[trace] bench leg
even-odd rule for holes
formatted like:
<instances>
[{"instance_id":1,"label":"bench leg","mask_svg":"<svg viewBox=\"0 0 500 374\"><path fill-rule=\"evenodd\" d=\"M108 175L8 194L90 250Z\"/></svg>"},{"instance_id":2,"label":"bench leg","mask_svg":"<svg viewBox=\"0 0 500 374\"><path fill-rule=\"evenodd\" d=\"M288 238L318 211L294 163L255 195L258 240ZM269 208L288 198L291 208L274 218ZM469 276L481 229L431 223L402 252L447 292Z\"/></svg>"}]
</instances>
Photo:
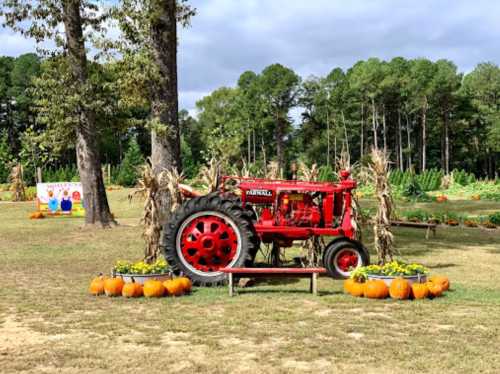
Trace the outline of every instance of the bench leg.
<instances>
[{"instance_id":1,"label":"bench leg","mask_svg":"<svg viewBox=\"0 0 500 374\"><path fill-rule=\"evenodd\" d=\"M318 280L318 273L313 273L311 279L311 290L313 294L313 295L317 296L318 292L317 282Z\"/></svg>"},{"instance_id":2,"label":"bench leg","mask_svg":"<svg viewBox=\"0 0 500 374\"><path fill-rule=\"evenodd\" d=\"M234 293L234 287L233 278L233 274L231 273L228 274L229 280L229 296L232 297Z\"/></svg>"},{"instance_id":3,"label":"bench leg","mask_svg":"<svg viewBox=\"0 0 500 374\"><path fill-rule=\"evenodd\" d=\"M429 239L430 227L427 227L426 234L425 236L426 240Z\"/></svg>"}]
</instances>

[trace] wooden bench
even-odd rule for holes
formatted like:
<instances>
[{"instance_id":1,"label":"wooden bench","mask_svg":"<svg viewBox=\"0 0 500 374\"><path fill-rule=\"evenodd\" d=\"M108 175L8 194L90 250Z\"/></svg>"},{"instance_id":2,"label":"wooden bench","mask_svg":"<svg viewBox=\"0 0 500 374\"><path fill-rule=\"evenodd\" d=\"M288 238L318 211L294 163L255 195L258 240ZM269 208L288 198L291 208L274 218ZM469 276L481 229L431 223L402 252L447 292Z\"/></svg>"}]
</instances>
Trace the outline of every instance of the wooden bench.
<instances>
[{"instance_id":1,"label":"wooden bench","mask_svg":"<svg viewBox=\"0 0 500 374\"><path fill-rule=\"evenodd\" d=\"M391 226L405 227L426 229L426 240L427 238L428 240L430 231L432 231L434 237L436 234L436 227L437 225L433 223L421 223L405 221L391 221Z\"/></svg>"},{"instance_id":2,"label":"wooden bench","mask_svg":"<svg viewBox=\"0 0 500 374\"><path fill-rule=\"evenodd\" d=\"M249 277L247 278L310 278L310 292L317 296L318 290L317 283L318 275L327 273L325 268L223 268L221 271L228 274L229 286L229 296L233 296L235 285L234 279L236 275L241 278Z\"/></svg>"}]
</instances>

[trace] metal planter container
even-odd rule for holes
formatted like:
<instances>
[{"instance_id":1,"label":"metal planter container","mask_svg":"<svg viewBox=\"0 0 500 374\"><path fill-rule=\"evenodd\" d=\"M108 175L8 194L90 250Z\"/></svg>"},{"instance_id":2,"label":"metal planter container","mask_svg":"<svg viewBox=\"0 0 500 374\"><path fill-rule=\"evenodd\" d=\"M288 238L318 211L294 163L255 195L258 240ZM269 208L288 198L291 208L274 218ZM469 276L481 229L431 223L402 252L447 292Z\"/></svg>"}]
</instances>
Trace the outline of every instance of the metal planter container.
<instances>
[{"instance_id":1,"label":"metal planter container","mask_svg":"<svg viewBox=\"0 0 500 374\"><path fill-rule=\"evenodd\" d=\"M407 280L410 284L410 285L414 283L424 283L428 280L426 275L418 274L419 275L409 276L394 276L372 275L367 275L368 280L383 280L389 288L394 279L399 278L403 278Z\"/></svg>"},{"instance_id":2,"label":"metal planter container","mask_svg":"<svg viewBox=\"0 0 500 374\"><path fill-rule=\"evenodd\" d=\"M124 282L128 283L132 282L132 278L133 278L135 283L142 284L143 284L148 280L152 279L156 280L163 281L170 279L170 275L165 273L161 274L121 274L117 273L115 277L120 277L122 278Z\"/></svg>"}]
</instances>

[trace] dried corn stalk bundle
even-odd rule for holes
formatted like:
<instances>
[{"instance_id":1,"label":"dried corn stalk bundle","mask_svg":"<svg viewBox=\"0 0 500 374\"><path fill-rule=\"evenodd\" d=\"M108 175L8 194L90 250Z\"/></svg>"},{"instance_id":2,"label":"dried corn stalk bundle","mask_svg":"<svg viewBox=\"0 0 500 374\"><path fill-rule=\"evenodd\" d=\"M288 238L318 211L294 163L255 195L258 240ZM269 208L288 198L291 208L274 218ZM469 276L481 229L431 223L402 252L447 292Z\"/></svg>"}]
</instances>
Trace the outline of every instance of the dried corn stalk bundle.
<instances>
[{"instance_id":1,"label":"dried corn stalk bundle","mask_svg":"<svg viewBox=\"0 0 500 374\"><path fill-rule=\"evenodd\" d=\"M371 154L371 159L368 167L371 173L372 180L375 187L375 192L378 203L378 207L374 224L374 234L375 248L377 252L380 265L393 260L393 235L391 231L391 217L394 210L394 203L392 197L390 185L388 180L389 168L389 163L387 155L383 151L376 149L372 149Z\"/></svg>"},{"instance_id":2,"label":"dried corn stalk bundle","mask_svg":"<svg viewBox=\"0 0 500 374\"><path fill-rule=\"evenodd\" d=\"M350 172L351 170L350 156L348 152L346 152L344 148L341 151L340 156L336 161L337 173L340 180L340 171L345 170Z\"/></svg>"},{"instance_id":3,"label":"dried corn stalk bundle","mask_svg":"<svg viewBox=\"0 0 500 374\"><path fill-rule=\"evenodd\" d=\"M447 189L452 185L454 184L454 180L453 175L451 172L450 174L446 175L443 176L441 180L441 188L443 189Z\"/></svg>"},{"instance_id":4,"label":"dried corn stalk bundle","mask_svg":"<svg viewBox=\"0 0 500 374\"><path fill-rule=\"evenodd\" d=\"M279 163L276 161L272 161L268 164L265 177L267 179L279 179L281 174L280 172Z\"/></svg>"},{"instance_id":5,"label":"dried corn stalk bundle","mask_svg":"<svg viewBox=\"0 0 500 374\"><path fill-rule=\"evenodd\" d=\"M322 255L325 245L323 237L319 236L313 236L305 241L303 248L305 252L304 254L305 260L305 266L309 267L314 266L320 266L321 264ZM300 180L309 181L317 181L319 173L318 167L315 163L309 168L304 162L300 161L298 168L298 176Z\"/></svg>"},{"instance_id":6,"label":"dried corn stalk bundle","mask_svg":"<svg viewBox=\"0 0 500 374\"><path fill-rule=\"evenodd\" d=\"M146 164L142 168L141 176L138 182L138 187L133 193L129 195L129 199L138 196L144 199L143 212L141 219L143 230L142 236L145 242L144 259L145 263L153 263L160 254L161 238L162 228L166 223L170 215L182 202L182 195L178 185L182 180L182 176L175 170L164 170L157 174L154 173L151 165L151 161L148 159Z\"/></svg>"},{"instance_id":7,"label":"dried corn stalk bundle","mask_svg":"<svg viewBox=\"0 0 500 374\"><path fill-rule=\"evenodd\" d=\"M203 184L205 185L209 193L217 191L219 186L219 178L221 174L221 162L215 158L211 158L208 164L209 165L205 165L201 168L197 179Z\"/></svg>"},{"instance_id":8,"label":"dried corn stalk bundle","mask_svg":"<svg viewBox=\"0 0 500 374\"><path fill-rule=\"evenodd\" d=\"M362 237L361 223L362 221L361 208L358 200L355 194L353 194L351 203L352 209L352 221L353 227L355 231L355 239L361 241ZM341 179L340 172L344 170L348 171L352 173L354 169L355 170L359 169L358 164L351 165L349 153L343 148L338 159L336 163L337 171L337 175L339 180Z\"/></svg>"},{"instance_id":9,"label":"dried corn stalk bundle","mask_svg":"<svg viewBox=\"0 0 500 374\"><path fill-rule=\"evenodd\" d=\"M11 196L12 201L25 201L26 199L25 187L23 179L23 172L21 164L16 164L12 169L10 176L10 181L11 183L10 190L12 193L12 198Z\"/></svg>"},{"instance_id":10,"label":"dried corn stalk bundle","mask_svg":"<svg viewBox=\"0 0 500 374\"><path fill-rule=\"evenodd\" d=\"M309 181L317 181L319 174L319 170L317 164L315 163L310 167L307 166L303 161L299 161L298 170L298 177L300 180Z\"/></svg>"},{"instance_id":11,"label":"dried corn stalk bundle","mask_svg":"<svg viewBox=\"0 0 500 374\"><path fill-rule=\"evenodd\" d=\"M242 168L240 170L239 169L237 174L241 177L246 178L254 177L253 176L248 163L244 160L242 160L243 164Z\"/></svg>"}]
</instances>

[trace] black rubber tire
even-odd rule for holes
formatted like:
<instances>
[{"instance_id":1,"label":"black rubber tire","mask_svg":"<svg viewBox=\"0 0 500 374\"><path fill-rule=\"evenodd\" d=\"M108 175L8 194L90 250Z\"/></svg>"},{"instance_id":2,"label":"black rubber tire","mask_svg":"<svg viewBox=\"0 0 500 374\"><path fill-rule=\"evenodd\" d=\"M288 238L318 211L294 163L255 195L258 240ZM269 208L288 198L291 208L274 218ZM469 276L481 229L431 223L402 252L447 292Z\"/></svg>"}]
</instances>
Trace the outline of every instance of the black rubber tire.
<instances>
[{"instance_id":1,"label":"black rubber tire","mask_svg":"<svg viewBox=\"0 0 500 374\"><path fill-rule=\"evenodd\" d=\"M328 244L324 251L323 260L323 264L327 271L330 276L336 278L345 278L349 277L343 274L339 273L335 267L334 262L335 257L338 252L346 248L356 251L361 258L361 266L365 266L369 265L370 261L369 253L363 245L359 242L345 238L341 238L334 240Z\"/></svg>"},{"instance_id":2,"label":"black rubber tire","mask_svg":"<svg viewBox=\"0 0 500 374\"><path fill-rule=\"evenodd\" d=\"M210 194L205 196L194 198L183 204L173 215L164 230L164 255L174 272L181 272L191 278L194 284L202 286L214 286L224 284L226 279L226 274L222 273L215 275L202 275L193 271L182 263L177 252L176 241L178 233L184 221L194 214L206 211L213 211L221 214L227 217L233 221L241 237L241 249L238 258L233 266L236 267L246 267L251 266L256 252L255 244L257 240L253 225L247 214L240 204L217 194Z\"/></svg>"}]
</instances>

